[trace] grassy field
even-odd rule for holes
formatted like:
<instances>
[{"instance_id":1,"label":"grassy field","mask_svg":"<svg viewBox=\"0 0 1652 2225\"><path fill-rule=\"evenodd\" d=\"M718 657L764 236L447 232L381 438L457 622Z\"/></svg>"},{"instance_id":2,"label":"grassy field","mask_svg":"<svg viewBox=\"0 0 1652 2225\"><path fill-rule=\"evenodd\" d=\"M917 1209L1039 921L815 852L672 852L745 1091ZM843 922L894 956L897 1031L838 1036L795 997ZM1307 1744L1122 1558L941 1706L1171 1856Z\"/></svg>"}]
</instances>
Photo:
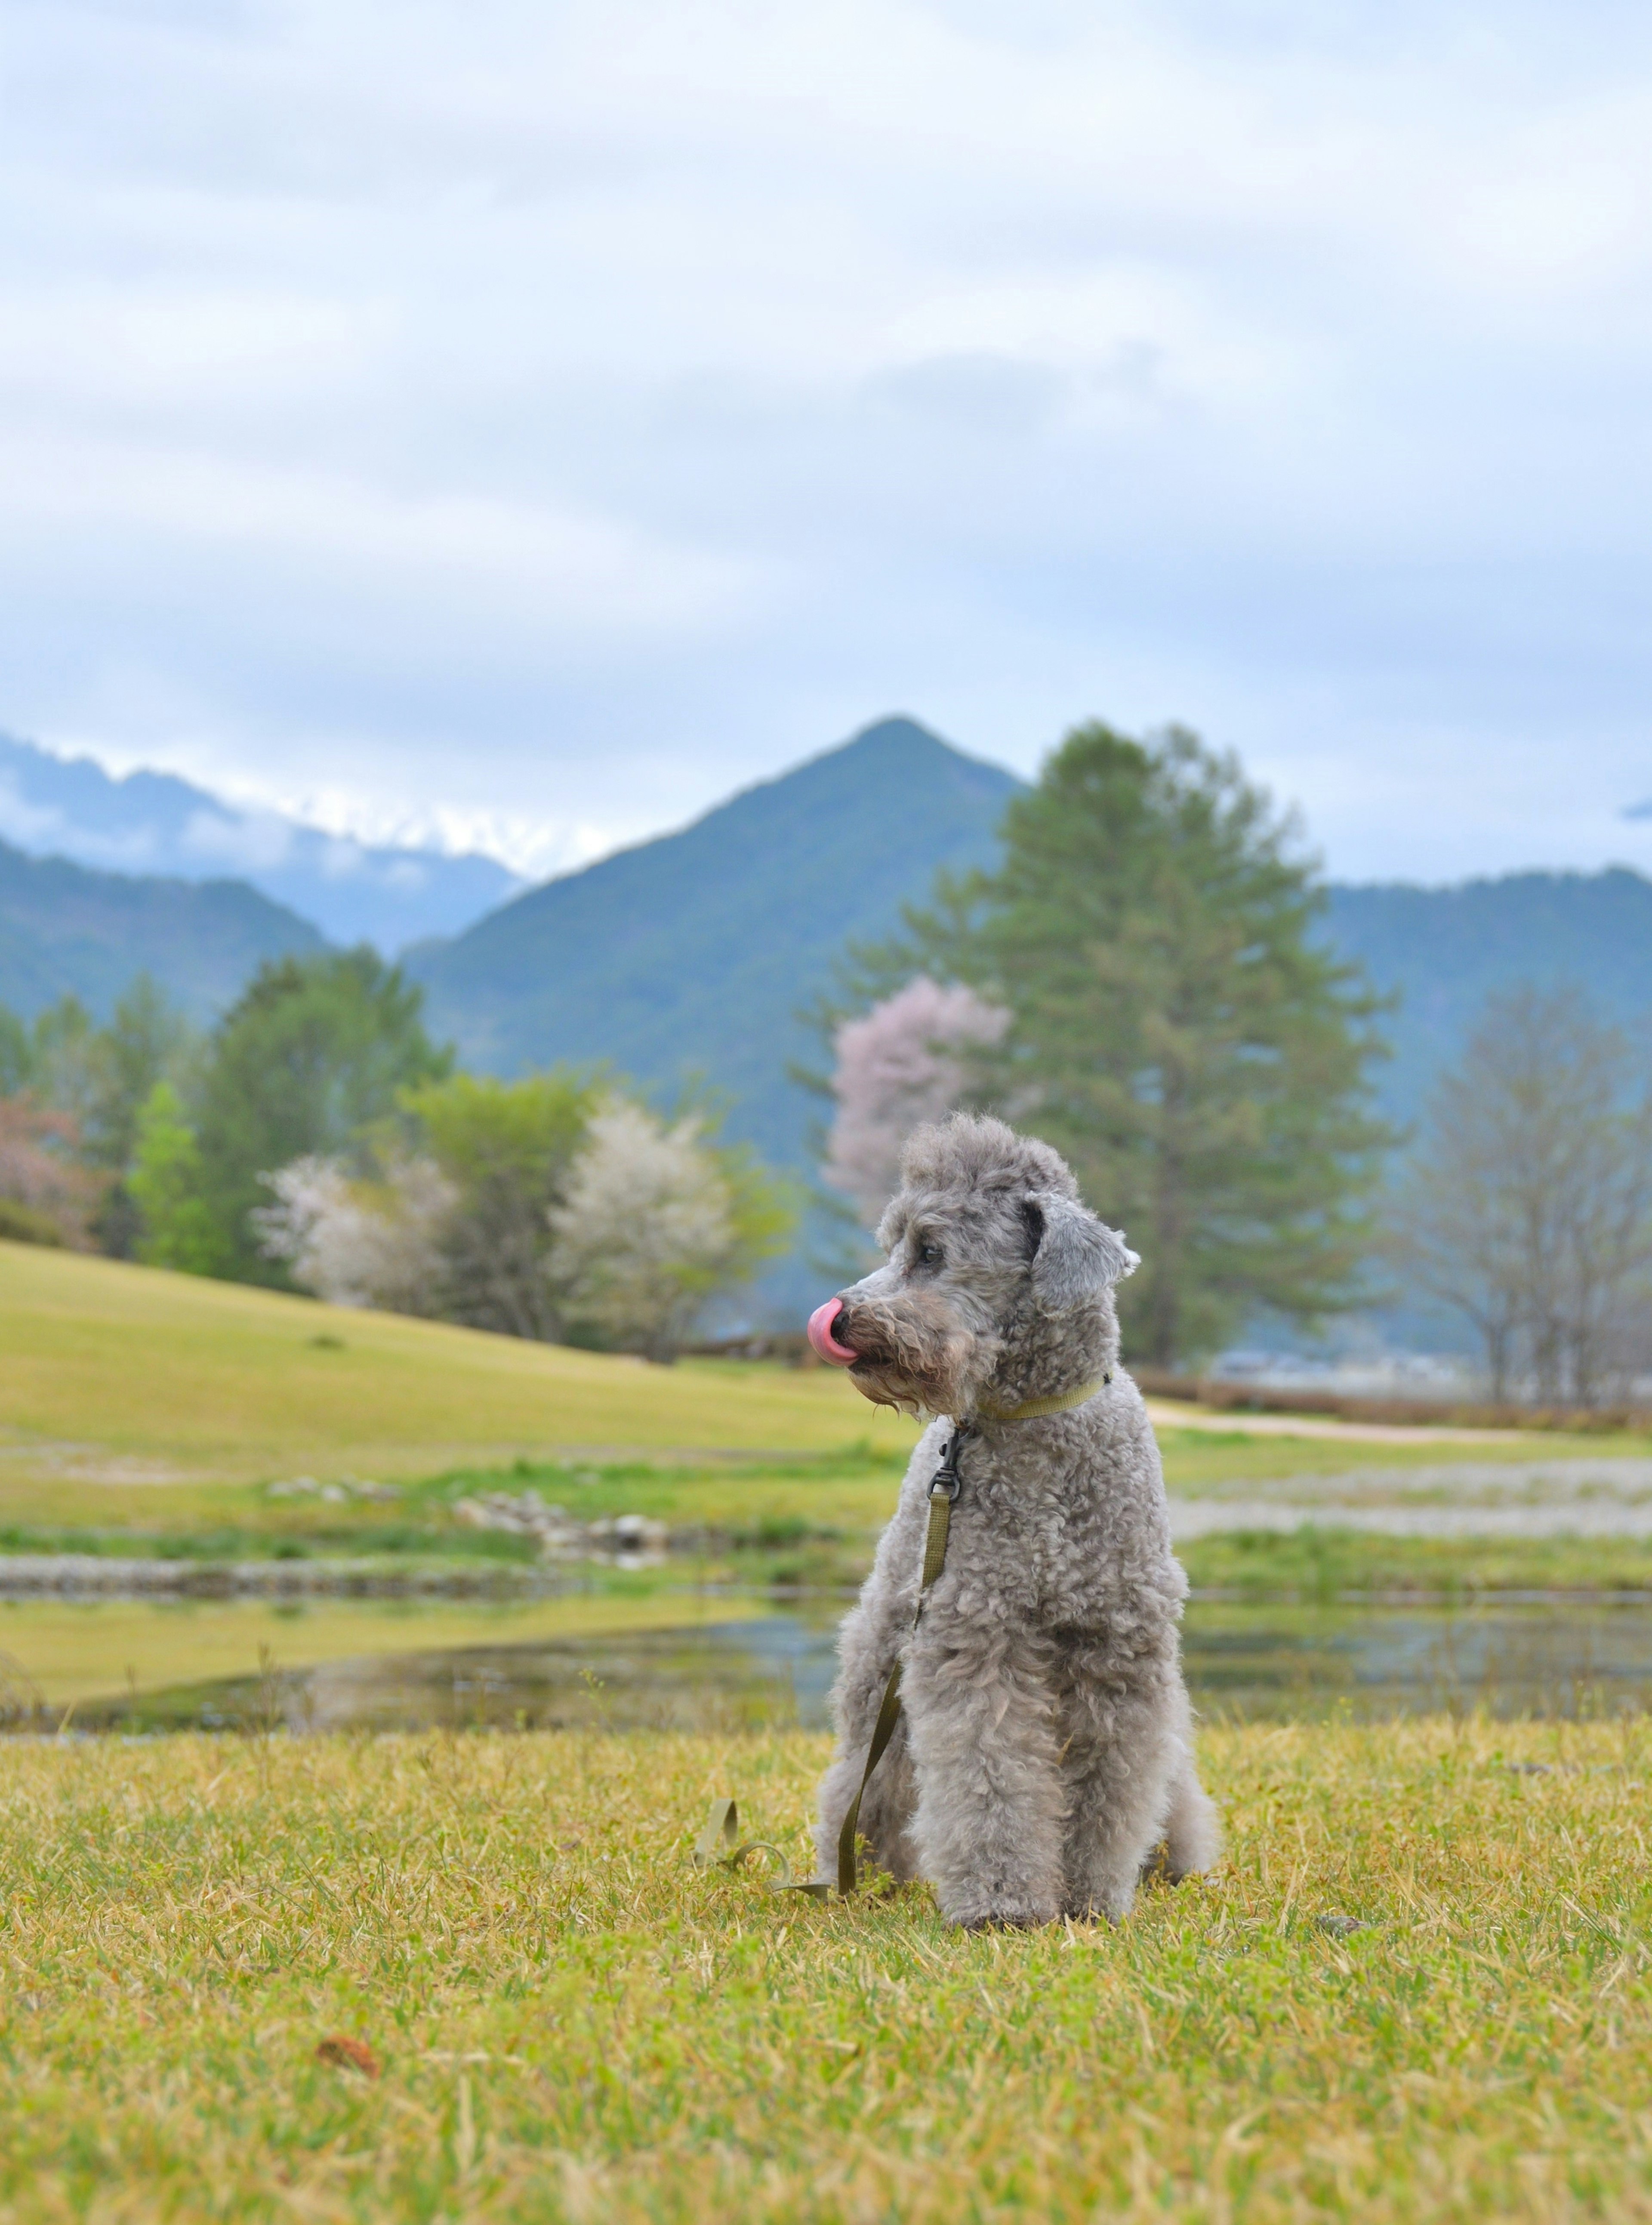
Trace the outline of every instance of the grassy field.
<instances>
[{"instance_id":1,"label":"grassy field","mask_svg":"<svg viewBox=\"0 0 1652 2225\"><path fill-rule=\"evenodd\" d=\"M822 1744L801 1734L744 1741L557 1737L42 1743L0 1753L0 1905L5 1908L0 2211L8 2220L809 2220L1166 2219L1643 2219L1652 2215L1652 2030L1647 1824L1652 1735L1644 1723L1531 1727L1427 1721L1379 1728L1225 1730L1205 1738L1206 1772L1228 1811L1230 1858L1209 1883L1149 1892L1126 1924L961 1938L943 1928L924 1889L845 1906L766 1894L755 1875L695 1873L687 1849L712 1793L737 1792L751 1822L798 1854ZM368 2071L328 2058L338 2038L365 2047Z\"/></svg>"},{"instance_id":2,"label":"grassy field","mask_svg":"<svg viewBox=\"0 0 1652 2225\"><path fill-rule=\"evenodd\" d=\"M87 1520L117 1491L142 1496L145 1522L219 1515L226 1505L218 1487L294 1476L428 1477L445 1469L502 1467L516 1461L614 1463L625 1458L729 1467L853 1452L864 1483L867 1450L887 1464L911 1446L913 1424L864 1402L839 1372L701 1360L664 1370L623 1358L548 1347L35 1247L0 1243L0 1519ZM1440 1461L1441 1448L1424 1429L1402 1446L1339 1439L1316 1422L1301 1438L1170 1426L1161 1431L1172 1488L1190 1493L1234 1480ZM1499 1461L1652 1450L1652 1440L1490 1437L1472 1455Z\"/></svg>"},{"instance_id":3,"label":"grassy field","mask_svg":"<svg viewBox=\"0 0 1652 2225\"><path fill-rule=\"evenodd\" d=\"M911 1442L911 1425L870 1408L837 1372L691 1360L672 1370L393 1316L330 1309L312 1301L36 1247L0 1243L0 1450L16 1491L39 1480L41 1508L76 1483L132 1486L268 1480L308 1469L321 1476L427 1474L445 1465L628 1451L820 1452L867 1436L888 1446Z\"/></svg>"}]
</instances>

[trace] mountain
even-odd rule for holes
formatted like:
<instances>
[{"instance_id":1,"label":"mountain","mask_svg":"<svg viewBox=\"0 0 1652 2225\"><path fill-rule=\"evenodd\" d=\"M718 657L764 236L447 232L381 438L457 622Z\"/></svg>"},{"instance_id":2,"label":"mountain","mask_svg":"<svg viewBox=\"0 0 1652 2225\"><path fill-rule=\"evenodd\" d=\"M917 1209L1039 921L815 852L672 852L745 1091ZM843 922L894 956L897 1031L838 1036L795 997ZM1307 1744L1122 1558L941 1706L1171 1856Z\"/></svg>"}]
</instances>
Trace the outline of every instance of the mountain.
<instances>
[{"instance_id":1,"label":"mountain","mask_svg":"<svg viewBox=\"0 0 1652 2225\"><path fill-rule=\"evenodd\" d=\"M317 924L330 940L347 945L366 939L388 954L415 941L457 933L521 887L518 879L494 859L411 848L369 846L271 813L244 811L174 776L139 770L117 780L89 758L66 759L0 734L0 836L31 854L64 856L92 867L131 874L159 874L202 883L231 874Z\"/></svg>"},{"instance_id":2,"label":"mountain","mask_svg":"<svg viewBox=\"0 0 1652 2225\"><path fill-rule=\"evenodd\" d=\"M97 872L61 859L38 859L0 841L0 1003L26 1017L72 992L102 1017L136 973L147 972L199 1023L232 1000L251 973L264 959L322 949L325 940L312 924L241 881L198 881Z\"/></svg>"},{"instance_id":3,"label":"mountain","mask_svg":"<svg viewBox=\"0 0 1652 2225\"><path fill-rule=\"evenodd\" d=\"M819 1055L794 1015L826 985L846 941L888 932L904 902L925 897L938 866L967 867L993 856L997 821L1019 783L1002 769L967 758L912 720L895 717L780 777L743 792L684 830L625 851L520 896L444 947L408 954L408 968L427 988L432 1032L455 1039L465 1062L507 1074L555 1061L606 1061L644 1080L670 1084L697 1069L735 1099L729 1128L781 1163L801 1165L813 1104L785 1074L788 1061Z\"/></svg>"},{"instance_id":4,"label":"mountain","mask_svg":"<svg viewBox=\"0 0 1652 2225\"><path fill-rule=\"evenodd\" d=\"M779 778L744 792L688 827L522 894L450 942L408 953L408 969L427 986L433 1031L453 1037L468 1062L506 1074L559 1060L606 1061L647 1081L670 1083L697 1069L736 1099L731 1127L782 1163L800 1164L813 1105L784 1077L787 1062L818 1052L794 1017L826 982L846 941L888 930L902 904L927 896L936 867L989 860L1003 807L1021 784L1009 772L967 758L910 719L889 719ZM1324 933L1401 1004L1382 1024L1395 1053L1376 1074L1384 1111L1402 1124L1415 1120L1440 1066L1456 1055L1490 992L1522 979L1578 984L1608 1015L1635 1024L1652 1017L1652 883L1626 867L1594 873L1530 872L1446 887L1332 884Z\"/></svg>"},{"instance_id":5,"label":"mountain","mask_svg":"<svg viewBox=\"0 0 1652 2225\"><path fill-rule=\"evenodd\" d=\"M1490 992L1524 980L1578 987L1607 1017L1646 1030L1652 1021L1652 881L1620 866L1593 873L1529 872L1435 889L1401 884L1332 886L1327 926L1331 941L1345 955L1360 960L1378 990L1401 992L1400 1009L1382 1024L1395 1054L1376 1074L1384 1111L1404 1125L1418 1119L1436 1073L1458 1055Z\"/></svg>"}]
</instances>

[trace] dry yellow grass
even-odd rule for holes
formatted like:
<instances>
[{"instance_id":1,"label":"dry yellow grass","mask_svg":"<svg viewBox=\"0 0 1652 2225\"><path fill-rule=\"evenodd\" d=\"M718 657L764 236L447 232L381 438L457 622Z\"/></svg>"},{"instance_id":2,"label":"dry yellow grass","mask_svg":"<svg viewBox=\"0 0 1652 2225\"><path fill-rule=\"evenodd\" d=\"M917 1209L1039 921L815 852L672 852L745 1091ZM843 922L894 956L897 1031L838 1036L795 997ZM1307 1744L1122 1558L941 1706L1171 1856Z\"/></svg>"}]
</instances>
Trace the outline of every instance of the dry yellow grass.
<instances>
[{"instance_id":1,"label":"dry yellow grass","mask_svg":"<svg viewBox=\"0 0 1652 2225\"><path fill-rule=\"evenodd\" d=\"M755 1878L693 1873L687 1848L711 1793L736 1790L763 1830L798 1849L822 1743L799 1734L747 1741L572 1737L10 1746L0 1752L0 1905L5 1909L0 2215L9 2219L782 2221L1149 2220L1643 2219L1652 2215L1652 2011L1646 1832L1652 1736L1646 1724L1517 1727L1434 1721L1376 1728L1225 1730L1206 1738L1206 1767L1230 1815L1231 1861L1209 1884L1149 1892L1127 1924L962 1938L944 1929L922 1890L846 1907L766 1895ZM366 2043L383 2075L353 2070L332 2038Z\"/></svg>"}]
</instances>

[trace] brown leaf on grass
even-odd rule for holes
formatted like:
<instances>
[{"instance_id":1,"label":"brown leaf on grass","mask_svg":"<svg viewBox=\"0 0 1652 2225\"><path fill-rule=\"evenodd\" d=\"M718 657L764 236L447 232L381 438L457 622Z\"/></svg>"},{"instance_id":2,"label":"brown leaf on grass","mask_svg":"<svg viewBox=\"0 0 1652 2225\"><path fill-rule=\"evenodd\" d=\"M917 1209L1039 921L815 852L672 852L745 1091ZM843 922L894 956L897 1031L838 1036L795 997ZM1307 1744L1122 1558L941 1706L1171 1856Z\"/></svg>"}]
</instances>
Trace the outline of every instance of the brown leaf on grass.
<instances>
[{"instance_id":1,"label":"brown leaf on grass","mask_svg":"<svg viewBox=\"0 0 1652 2225\"><path fill-rule=\"evenodd\" d=\"M381 2076L382 2065L372 2048L363 2039L336 2034L323 2038L317 2046L316 2054L319 2060L338 2067L355 2070L370 2079Z\"/></svg>"}]
</instances>

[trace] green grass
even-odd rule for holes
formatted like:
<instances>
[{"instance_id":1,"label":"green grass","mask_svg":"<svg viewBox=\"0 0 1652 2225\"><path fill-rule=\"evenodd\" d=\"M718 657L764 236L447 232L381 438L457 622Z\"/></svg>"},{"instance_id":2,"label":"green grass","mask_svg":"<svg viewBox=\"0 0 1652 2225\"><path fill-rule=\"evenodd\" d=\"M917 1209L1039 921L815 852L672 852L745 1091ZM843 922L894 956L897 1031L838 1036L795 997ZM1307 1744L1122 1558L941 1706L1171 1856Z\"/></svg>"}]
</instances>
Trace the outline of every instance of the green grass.
<instances>
[{"instance_id":1,"label":"green grass","mask_svg":"<svg viewBox=\"0 0 1652 2225\"><path fill-rule=\"evenodd\" d=\"M148 1520L222 1513L221 1487L296 1475L415 1478L449 1469L565 1462L739 1465L836 1455L856 1445L896 1462L914 1441L910 1422L866 1404L838 1371L696 1360L670 1369L389 1315L344 1311L304 1299L31 1246L0 1244L0 1518L42 1522L92 1519L112 1490L145 1502ZM1179 1492L1227 1481L1460 1459L1517 1460L1649 1449L1646 1437L1501 1439L1447 1452L1423 1429L1400 1446L1327 1436L1266 1436L1169 1427L1161 1432L1168 1477Z\"/></svg>"},{"instance_id":2,"label":"green grass","mask_svg":"<svg viewBox=\"0 0 1652 2225\"><path fill-rule=\"evenodd\" d=\"M1240 1531L1213 1533L1182 1543L1177 1551L1194 1588L1230 1592L1246 1598L1331 1600L1349 1593L1405 1593L1453 1599L1505 1591L1652 1592L1652 1537L1398 1538L1360 1531L1304 1525L1292 1531Z\"/></svg>"},{"instance_id":3,"label":"green grass","mask_svg":"<svg viewBox=\"0 0 1652 2225\"><path fill-rule=\"evenodd\" d=\"M1403 1442L1372 1442L1335 1435L1332 1425L1321 1422L1318 1436L1250 1436L1236 1431L1180 1429L1162 1423L1156 1429L1168 1486L1178 1496L1200 1496L1231 1485L1287 1479L1337 1476L1368 1471L1402 1471L1458 1464L1550 1465L1560 1461L1652 1457L1652 1436L1633 1431L1489 1433L1481 1439L1440 1438L1421 1426Z\"/></svg>"},{"instance_id":4,"label":"green grass","mask_svg":"<svg viewBox=\"0 0 1652 2225\"><path fill-rule=\"evenodd\" d=\"M739 1741L552 1736L32 1745L0 1749L0 1906L4 1906L0 2204L7 2219L822 2221L1191 2220L1643 2219L1652 2214L1652 1905L1646 1821L1652 1732L1645 1723L1515 1727L1434 1721L1371 1728L1252 1728L1206 1734L1205 1767L1228 1813L1230 1859L1210 1883L1147 1892L1126 1924L965 1937L946 1930L923 1888L846 1906L767 1895L756 1876L694 1873L687 1851L712 1793L737 1792L750 1822L799 1854L822 1741L797 1734ZM317 2057L332 2035L366 2042L383 2070L375 2079Z\"/></svg>"}]
</instances>

